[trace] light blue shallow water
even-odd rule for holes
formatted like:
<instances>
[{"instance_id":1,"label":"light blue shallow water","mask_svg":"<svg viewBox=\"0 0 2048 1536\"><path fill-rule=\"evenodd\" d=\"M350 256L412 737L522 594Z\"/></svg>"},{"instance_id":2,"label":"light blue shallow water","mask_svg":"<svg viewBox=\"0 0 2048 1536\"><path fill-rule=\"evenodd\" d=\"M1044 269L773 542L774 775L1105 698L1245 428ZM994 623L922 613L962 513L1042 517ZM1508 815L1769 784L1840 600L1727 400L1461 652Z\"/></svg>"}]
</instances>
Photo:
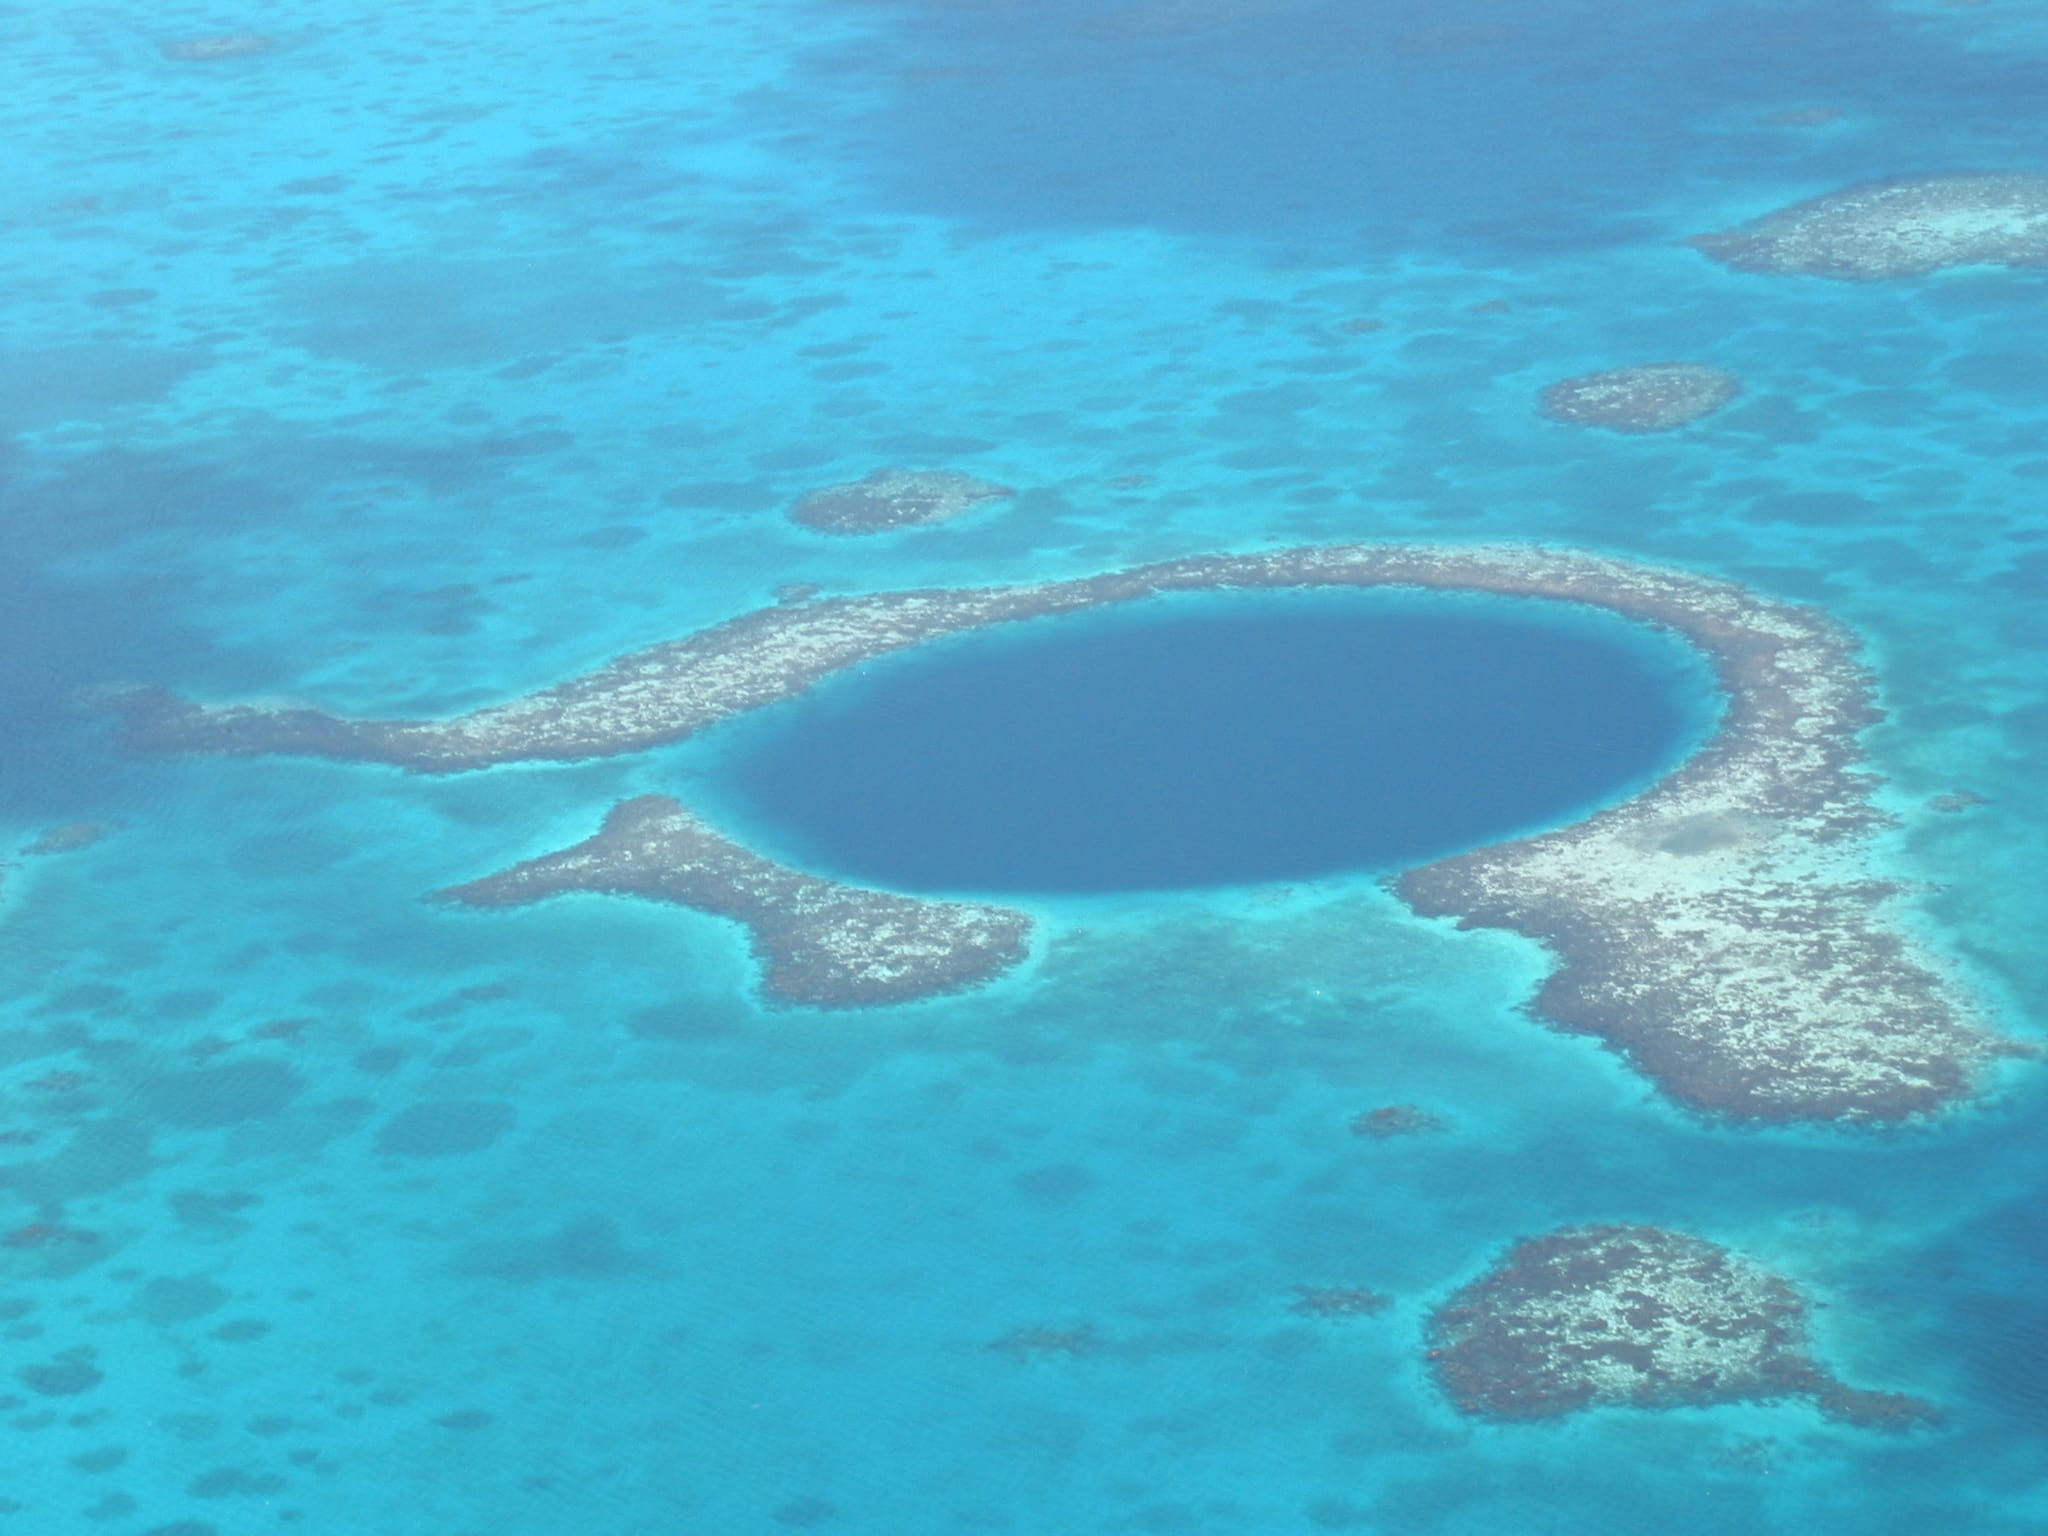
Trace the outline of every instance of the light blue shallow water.
<instances>
[{"instance_id":1,"label":"light blue shallow water","mask_svg":"<svg viewBox=\"0 0 2048 1536\"><path fill-rule=\"evenodd\" d=\"M1870 288L1729 275L1680 242L1845 182L1949 168L2041 167L2046 30L2030 0L1511 6L746 4L358 7L308 2L247 15L201 7L18 5L5 14L0 366L0 815L11 847L71 819L119 822L96 848L9 863L0 903L0 1222L89 1232L94 1240L0 1249L8 1519L41 1533L966 1532L2032 1532L2044 1521L2041 1074L2021 1066L1983 1108L1898 1136L1736 1132L1680 1117L1609 1056L1521 1015L1543 958L1515 940L1416 921L1366 878L1062 906L1032 967L983 995L829 1018L759 1010L740 937L710 918L595 898L488 916L427 907L420 894L585 835L616 797L677 787L675 754L433 780L309 762L126 761L73 696L109 680L414 715L485 703L816 583L836 592L1058 576L1207 550L1335 538L1539 539L1683 565L1826 606L1863 635L1889 717L1868 736L1920 920L2013 1031L2043 1018L2040 758L2048 743L2042 274L1977 270ZM1493 1429L1459 1422L1420 1372L1421 1316L1516 1235L1591 1220L1657 1220L1748 1249L1824 1296L1823 1344L1844 1377L1941 1400L1948 1429L1894 1440L1830 1426L1800 1404ZM1533 397L1560 375L1672 356L1734 370L1743 400L1681 435L1628 440L1544 422ZM1019 487L1017 500L946 527L862 542L807 535L782 515L802 491L897 462L947 464ZM1383 1318L1313 1326L1286 1310L1295 1284L1366 1284L1398 1298ZM1446 1136L1375 1145L1344 1133L1358 1109L1398 1100L1444 1112ZM984 1347L1019 1327L1087 1324L1106 1342L1089 1358L1018 1360ZM160 40L258 27L281 46L247 60L173 63ZM1962 788L1989 803L1940 816L1924 800Z\"/></svg>"}]
</instances>

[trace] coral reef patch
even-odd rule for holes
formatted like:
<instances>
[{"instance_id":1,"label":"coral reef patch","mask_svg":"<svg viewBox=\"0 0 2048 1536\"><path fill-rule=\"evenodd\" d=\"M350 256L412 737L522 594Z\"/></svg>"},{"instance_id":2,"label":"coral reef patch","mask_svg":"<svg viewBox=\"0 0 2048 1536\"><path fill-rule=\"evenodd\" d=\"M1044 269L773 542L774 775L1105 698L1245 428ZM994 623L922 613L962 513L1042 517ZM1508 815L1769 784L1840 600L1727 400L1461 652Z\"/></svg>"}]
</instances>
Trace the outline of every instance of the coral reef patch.
<instances>
[{"instance_id":1,"label":"coral reef patch","mask_svg":"<svg viewBox=\"0 0 2048 1536\"><path fill-rule=\"evenodd\" d=\"M1502 1421L1546 1420L1600 1405L1657 1409L1807 1397L1833 1419L1868 1427L1907 1428L1939 1417L1933 1405L1907 1395L1849 1389L1815 1360L1809 1337L1810 1305L1789 1282L1719 1245L1682 1232L1642 1225L1574 1227L1518 1242L1495 1268L1451 1297L1430 1319L1428 1359L1441 1386L1462 1414Z\"/></svg>"},{"instance_id":2,"label":"coral reef patch","mask_svg":"<svg viewBox=\"0 0 2048 1536\"><path fill-rule=\"evenodd\" d=\"M1852 187L1779 210L1741 228L1696 236L1691 245L1736 271L1871 281L1920 276L1948 267L1974 265L2019 267L2048 265L2048 174L1994 173L1891 180Z\"/></svg>"},{"instance_id":3,"label":"coral reef patch","mask_svg":"<svg viewBox=\"0 0 2048 1536\"><path fill-rule=\"evenodd\" d=\"M810 491L798 501L789 513L793 521L817 531L844 536L866 535L948 521L990 501L1014 496L1013 490L954 471L916 471L888 467L860 480Z\"/></svg>"},{"instance_id":4,"label":"coral reef patch","mask_svg":"<svg viewBox=\"0 0 2048 1536\"><path fill-rule=\"evenodd\" d=\"M1349 1126L1353 1136L1374 1140L1386 1140L1437 1133L1448 1128L1443 1117L1413 1104L1389 1104L1372 1108L1354 1117Z\"/></svg>"},{"instance_id":5,"label":"coral reef patch","mask_svg":"<svg viewBox=\"0 0 2048 1536\"><path fill-rule=\"evenodd\" d=\"M1419 913L1518 932L1545 944L1557 963L1534 1006L1553 1026L1602 1038L1673 1097L1696 1108L1752 1119L1894 1121L1925 1114L1970 1094L1985 1064L2019 1049L1991 1034L1891 910L1901 887L1872 873L1872 835L1888 823L1870 801L1873 778L1858 769L1860 731L1878 717L1851 636L1822 614L1684 571L1543 547L1354 545L1195 557L1073 580L1002 588L910 591L772 607L631 655L546 691L443 721L350 720L309 709L198 706L150 689L105 694L138 749L233 754L302 753L445 773L516 761L567 761L647 749L796 693L840 669L948 634L1185 591L1401 587L1584 603L1680 634L1710 658L1726 700L1718 731L1692 758L1637 797L1556 832L1486 847L1404 873L1393 887ZM853 891L779 868L718 837L669 800L629 801L593 840L449 893L475 905L510 905L575 888L675 899L748 922L778 998L837 1006L912 996L929 977L964 986L998 971L1022 949L1025 922L1018 915ZM799 909L816 900L835 915L820 924Z\"/></svg>"},{"instance_id":6,"label":"coral reef patch","mask_svg":"<svg viewBox=\"0 0 2048 1536\"><path fill-rule=\"evenodd\" d=\"M21 850L25 856L44 857L79 851L91 847L112 835L116 829L113 823L91 822L77 822L57 826L46 830Z\"/></svg>"},{"instance_id":7,"label":"coral reef patch","mask_svg":"<svg viewBox=\"0 0 2048 1536\"><path fill-rule=\"evenodd\" d=\"M159 50L166 59L184 62L205 62L255 56L272 51L276 46L275 39L259 34L242 33L214 35L164 42Z\"/></svg>"},{"instance_id":8,"label":"coral reef patch","mask_svg":"<svg viewBox=\"0 0 2048 1536\"><path fill-rule=\"evenodd\" d=\"M445 900L478 907L520 906L565 891L599 891L670 902L740 921L749 931L767 995L778 1002L828 1008L871 1006L917 999L979 986L1021 960L1027 951L1032 920L1022 913L994 906L915 899L833 882L777 865L725 839L666 796L645 796L616 805L594 838L440 894Z\"/></svg>"},{"instance_id":9,"label":"coral reef patch","mask_svg":"<svg viewBox=\"0 0 2048 1536\"><path fill-rule=\"evenodd\" d=\"M1540 412L1550 420L1632 434L1644 434L1676 430L1722 409L1741 393L1741 382L1731 373L1704 365L1680 362L1663 362L1602 371L1565 379L1547 387L1540 396Z\"/></svg>"},{"instance_id":10,"label":"coral reef patch","mask_svg":"<svg viewBox=\"0 0 2048 1536\"><path fill-rule=\"evenodd\" d=\"M1289 1310L1298 1315L1324 1319L1343 1319L1380 1316L1392 1306L1392 1298L1366 1288L1297 1286Z\"/></svg>"}]
</instances>

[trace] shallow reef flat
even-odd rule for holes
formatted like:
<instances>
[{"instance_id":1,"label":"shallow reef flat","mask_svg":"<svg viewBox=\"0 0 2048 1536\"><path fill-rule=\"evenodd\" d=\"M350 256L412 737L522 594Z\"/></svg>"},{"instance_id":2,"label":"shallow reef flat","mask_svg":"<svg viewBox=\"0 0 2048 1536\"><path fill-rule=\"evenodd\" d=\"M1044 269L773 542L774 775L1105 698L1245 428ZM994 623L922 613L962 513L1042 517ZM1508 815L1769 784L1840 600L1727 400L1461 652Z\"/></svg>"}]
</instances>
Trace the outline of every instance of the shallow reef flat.
<instances>
[{"instance_id":1,"label":"shallow reef flat","mask_svg":"<svg viewBox=\"0 0 2048 1536\"><path fill-rule=\"evenodd\" d=\"M1730 373L1703 364L1665 362L1607 370L1565 379L1546 387L1540 397L1540 413L1554 421L1627 433L1651 433L1675 430L1720 410L1741 394L1741 382Z\"/></svg>"},{"instance_id":2,"label":"shallow reef flat","mask_svg":"<svg viewBox=\"0 0 2048 1536\"><path fill-rule=\"evenodd\" d=\"M1996 173L1890 180L1848 188L1778 210L1742 228L1699 235L1689 242L1706 255L1738 271L1872 281L1924 275L1948 267L1968 265L2048 266L2048 174Z\"/></svg>"},{"instance_id":3,"label":"shallow reef flat","mask_svg":"<svg viewBox=\"0 0 2048 1536\"><path fill-rule=\"evenodd\" d=\"M908 898L839 884L778 866L725 839L666 796L643 796L615 806L594 838L439 894L442 900L475 907L519 907L567 891L605 892L670 902L740 921L748 928L767 994L777 1002L818 1007L874 1006L942 994L982 984L1025 957L1032 925L1026 915L998 907Z\"/></svg>"},{"instance_id":4,"label":"shallow reef flat","mask_svg":"<svg viewBox=\"0 0 2048 1536\"><path fill-rule=\"evenodd\" d=\"M1462 854L1402 874L1393 886L1418 913L1519 932L1545 944L1557 963L1535 1006L1556 1027L1602 1038L1681 1103L1752 1120L1903 1121L1969 1095L1987 1062L2018 1049L1992 1035L1890 910L1899 888L1869 872L1870 836L1886 822L1868 801L1873 780L1857 769L1859 731L1878 717L1850 635L1824 615L1697 575L1580 552L1525 546L1352 545L1195 557L1073 580L999 588L889 593L770 608L632 655L534 696L442 721L350 721L314 710L196 706L152 690L112 693L136 747L158 751L319 754L441 774L518 761L578 759L648 749L802 691L831 672L944 635L1181 591L1402 587L1580 602L1679 633L1710 658L1726 698L1719 729L1705 747L1644 793L1567 828ZM645 862L624 882L615 859L568 861L530 889L652 887L658 876ZM774 896L787 872L758 878L749 922L798 920ZM658 862L658 839L632 855Z\"/></svg>"},{"instance_id":5,"label":"shallow reef flat","mask_svg":"<svg viewBox=\"0 0 2048 1536\"><path fill-rule=\"evenodd\" d=\"M1496 1267L1452 1296L1430 1318L1428 1359L1440 1384L1462 1414L1503 1421L1536 1421L1602 1405L1658 1409L1808 1397L1830 1418L1867 1427L1906 1429L1940 1417L1933 1405L1906 1395L1849 1388L1814 1359L1809 1338L1810 1305L1791 1283L1721 1246L1685 1233L1641 1224L1569 1228L1516 1243Z\"/></svg>"}]
</instances>

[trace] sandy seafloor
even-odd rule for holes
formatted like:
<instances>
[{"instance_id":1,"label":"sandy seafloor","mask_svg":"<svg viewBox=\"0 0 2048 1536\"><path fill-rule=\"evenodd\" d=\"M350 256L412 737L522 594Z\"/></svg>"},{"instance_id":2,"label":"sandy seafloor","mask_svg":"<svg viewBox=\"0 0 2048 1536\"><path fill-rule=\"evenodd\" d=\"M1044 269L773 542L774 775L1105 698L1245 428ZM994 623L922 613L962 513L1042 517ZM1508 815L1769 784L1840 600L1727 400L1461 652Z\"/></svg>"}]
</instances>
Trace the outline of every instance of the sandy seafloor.
<instances>
[{"instance_id":1,"label":"sandy seafloor","mask_svg":"<svg viewBox=\"0 0 2048 1536\"><path fill-rule=\"evenodd\" d=\"M437 780L305 762L127 761L69 696L109 679L401 714L468 708L767 601L782 582L849 591L1056 576L1225 547L1368 537L1552 540L1686 566L1826 606L1865 635L1890 716L1869 738L1922 926L2013 1032L2043 1019L2044 817L2048 276L1984 270L1871 287L1728 275L1676 242L1842 183L1950 168L2048 168L2048 29L2032 1L1552 6L1189 0L1151 37L1092 3L13 5L1 13L0 598L1 817L11 846L67 820L119 820L90 851L11 864L0 900L0 1223L58 1220L97 1242L0 1252L6 1450L0 1528L28 1533L1081 1532L2036 1532L2048 1518L2048 1246L2042 1073L2016 1068L1981 1107L1907 1133L1742 1132L1685 1118L1593 1044L1544 1032L1517 1012L1543 967L1527 944L1416 921L1369 881L1060 905L1033 964L986 994L877 1014L762 1013L737 932L690 914L592 898L494 915L437 912L419 894L586 835L614 797L679 786L665 754ZM1604 1219L1669 1223L1745 1249L1815 1292L1827 1360L1847 1379L1940 1400L1946 1428L1896 1439L1829 1425L1803 1404L1491 1427L1459 1421L1420 1370L1422 1315L1521 1233ZM1020 487L1018 499L948 527L862 542L804 534L782 516L802 490L898 461L952 465ZM1533 395L1562 374L1669 357L1734 369L1746 397L1682 435L1630 440L1541 421ZM1295 1284L1371 1285L1399 1298L1383 1318L1314 1323L1287 1311ZM1451 1116L1446 1136L1374 1145L1345 1132L1357 1110L1394 1100ZM160 58L160 40L242 29L276 35L272 54L200 65ZM1091 1325L1095 1354L1023 1361L984 1347L1017 1327ZM438 1141L388 1131L413 1106L456 1103ZM75 1393L44 1396L16 1374L57 1360ZM1962 788L1991 803L1948 817L1920 804ZM1825 105L1827 126L1769 127L1768 113Z\"/></svg>"}]
</instances>

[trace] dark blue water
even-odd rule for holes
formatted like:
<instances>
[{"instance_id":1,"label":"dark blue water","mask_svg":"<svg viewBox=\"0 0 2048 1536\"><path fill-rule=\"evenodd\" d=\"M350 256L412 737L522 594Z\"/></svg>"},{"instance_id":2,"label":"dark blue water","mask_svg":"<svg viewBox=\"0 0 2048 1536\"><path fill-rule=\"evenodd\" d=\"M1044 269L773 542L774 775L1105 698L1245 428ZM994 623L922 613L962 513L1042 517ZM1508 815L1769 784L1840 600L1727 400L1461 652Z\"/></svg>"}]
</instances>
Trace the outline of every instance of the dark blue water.
<instances>
[{"instance_id":1,"label":"dark blue water","mask_svg":"<svg viewBox=\"0 0 2048 1536\"><path fill-rule=\"evenodd\" d=\"M1642 783L1683 756L1704 717L1705 670L1675 639L1551 604L1379 595L1344 598L1207 598L1159 605L1147 613L1041 621L1020 632L969 637L829 685L745 734L722 763L723 791L758 834L817 868L910 890L1093 892L1239 884L1400 867L1565 820Z\"/></svg>"}]
</instances>

